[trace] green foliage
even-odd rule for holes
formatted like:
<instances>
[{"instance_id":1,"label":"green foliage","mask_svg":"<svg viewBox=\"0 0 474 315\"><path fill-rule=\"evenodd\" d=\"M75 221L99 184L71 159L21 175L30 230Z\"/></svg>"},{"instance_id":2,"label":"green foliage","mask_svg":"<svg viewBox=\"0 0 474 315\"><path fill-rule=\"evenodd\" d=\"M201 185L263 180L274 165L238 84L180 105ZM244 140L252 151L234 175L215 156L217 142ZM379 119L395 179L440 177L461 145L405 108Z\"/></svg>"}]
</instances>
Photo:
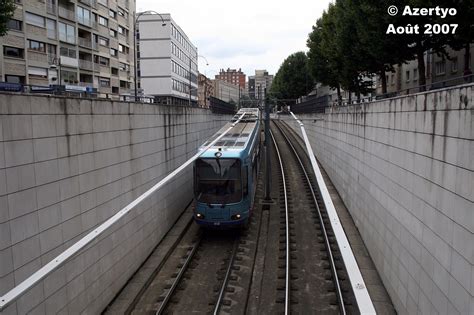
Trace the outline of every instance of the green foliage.
<instances>
[{"instance_id":1,"label":"green foliage","mask_svg":"<svg viewBox=\"0 0 474 315\"><path fill-rule=\"evenodd\" d=\"M335 6L331 3L328 9L316 23L313 27L313 31L309 34L309 38L306 45L309 47L308 58L308 63L310 70L310 72L315 80L316 81L334 88L340 88L340 79L342 75L342 57L340 54L336 43L333 39L333 31L335 28Z\"/></svg>"},{"instance_id":2,"label":"green foliage","mask_svg":"<svg viewBox=\"0 0 474 315\"><path fill-rule=\"evenodd\" d=\"M15 8L15 5L13 0L0 0L0 36L4 36L6 34L8 30L7 25L8 21L12 18Z\"/></svg>"},{"instance_id":3,"label":"green foliage","mask_svg":"<svg viewBox=\"0 0 474 315\"><path fill-rule=\"evenodd\" d=\"M287 57L281 65L274 78L270 91L270 96L282 99L296 99L309 93L312 89L314 85L314 81L308 70L308 58L304 52L297 52Z\"/></svg>"},{"instance_id":4,"label":"green foliage","mask_svg":"<svg viewBox=\"0 0 474 315\"><path fill-rule=\"evenodd\" d=\"M469 44L473 42L474 0L394 0L390 2L375 0L336 0L335 4L331 3L320 19L318 19L307 41L310 72L316 81L334 88L340 87L358 94L370 91L371 82L369 78L378 73L382 77L383 90L386 88L385 71L393 71L393 65L404 63L411 60L418 59L419 67L419 85L425 85L425 72L424 53L429 50L435 53L446 55L446 45L450 45L456 49L464 48L469 49ZM415 8L433 8L437 6L444 8L456 8L458 13L455 17L443 19L438 16L402 16L402 11L406 5ZM444 24L455 23L459 24L459 29L455 35L451 34L430 35L424 33L424 24ZM385 34L389 23L397 26L420 25L420 34ZM388 5L396 5L399 10L398 16L391 16L386 13Z\"/></svg>"},{"instance_id":5,"label":"green foliage","mask_svg":"<svg viewBox=\"0 0 474 315\"><path fill-rule=\"evenodd\" d=\"M458 50L465 49L464 64L464 70L468 70L469 68L470 45L474 40L474 0L443 0L443 7L457 7L458 13L453 17L448 17L444 23L455 23L459 25L455 35L448 38L447 42L453 49Z\"/></svg>"}]
</instances>

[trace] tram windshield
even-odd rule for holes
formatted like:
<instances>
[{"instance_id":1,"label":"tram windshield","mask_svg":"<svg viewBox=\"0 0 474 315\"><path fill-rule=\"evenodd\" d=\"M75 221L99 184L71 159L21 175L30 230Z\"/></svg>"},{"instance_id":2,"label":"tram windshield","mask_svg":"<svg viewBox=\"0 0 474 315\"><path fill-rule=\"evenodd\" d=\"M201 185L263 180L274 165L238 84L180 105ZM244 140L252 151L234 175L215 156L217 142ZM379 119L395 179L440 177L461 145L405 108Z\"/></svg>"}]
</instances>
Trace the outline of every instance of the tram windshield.
<instances>
[{"instance_id":1,"label":"tram windshield","mask_svg":"<svg viewBox=\"0 0 474 315\"><path fill-rule=\"evenodd\" d=\"M220 159L198 159L196 162L196 176L195 189L196 199L200 202L212 204L222 204L235 203L240 201L242 197L241 174L240 160L236 159L229 159L224 158Z\"/></svg>"}]
</instances>

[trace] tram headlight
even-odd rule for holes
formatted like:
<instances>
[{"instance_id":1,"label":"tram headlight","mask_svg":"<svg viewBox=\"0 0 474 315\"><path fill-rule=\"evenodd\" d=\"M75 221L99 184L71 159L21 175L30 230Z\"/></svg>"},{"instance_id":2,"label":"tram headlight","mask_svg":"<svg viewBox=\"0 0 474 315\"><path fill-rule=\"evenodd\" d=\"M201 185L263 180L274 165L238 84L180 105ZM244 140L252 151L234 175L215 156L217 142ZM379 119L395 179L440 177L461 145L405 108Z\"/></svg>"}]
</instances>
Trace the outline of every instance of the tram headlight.
<instances>
[{"instance_id":1,"label":"tram headlight","mask_svg":"<svg viewBox=\"0 0 474 315\"><path fill-rule=\"evenodd\" d=\"M200 213L196 213L196 217L199 219L203 219L204 217L204 215Z\"/></svg>"}]
</instances>

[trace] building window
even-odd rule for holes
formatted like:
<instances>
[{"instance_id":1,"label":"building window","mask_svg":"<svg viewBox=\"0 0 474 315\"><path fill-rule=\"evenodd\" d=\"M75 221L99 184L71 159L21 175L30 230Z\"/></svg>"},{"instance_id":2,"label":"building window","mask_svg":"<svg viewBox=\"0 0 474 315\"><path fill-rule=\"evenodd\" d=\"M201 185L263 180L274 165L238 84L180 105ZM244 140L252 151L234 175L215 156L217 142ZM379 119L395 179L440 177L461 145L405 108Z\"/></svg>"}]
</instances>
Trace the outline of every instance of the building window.
<instances>
[{"instance_id":1,"label":"building window","mask_svg":"<svg viewBox=\"0 0 474 315\"><path fill-rule=\"evenodd\" d=\"M112 67L111 70L111 74L114 75L118 75L119 73L119 69L117 68Z\"/></svg>"},{"instance_id":2,"label":"building window","mask_svg":"<svg viewBox=\"0 0 474 315\"><path fill-rule=\"evenodd\" d=\"M101 37L98 38L99 42L100 45L108 47L109 46L109 42L107 38Z\"/></svg>"},{"instance_id":3,"label":"building window","mask_svg":"<svg viewBox=\"0 0 474 315\"><path fill-rule=\"evenodd\" d=\"M23 31L22 30L22 21L17 20L13 19L10 19L8 22L7 26L9 30Z\"/></svg>"},{"instance_id":4,"label":"building window","mask_svg":"<svg viewBox=\"0 0 474 315\"><path fill-rule=\"evenodd\" d=\"M455 57L451 60L451 72L455 73L456 72L458 71L458 59L459 58Z\"/></svg>"},{"instance_id":5,"label":"building window","mask_svg":"<svg viewBox=\"0 0 474 315\"><path fill-rule=\"evenodd\" d=\"M118 48L119 52L126 54L128 53L128 47L125 46L121 44L120 43Z\"/></svg>"},{"instance_id":6,"label":"building window","mask_svg":"<svg viewBox=\"0 0 474 315\"><path fill-rule=\"evenodd\" d=\"M114 10L110 9L109 10L109 16L115 19L116 19L117 15L117 14Z\"/></svg>"},{"instance_id":7,"label":"building window","mask_svg":"<svg viewBox=\"0 0 474 315\"><path fill-rule=\"evenodd\" d=\"M395 75L393 74L391 74L391 84L394 85L395 83Z\"/></svg>"},{"instance_id":8,"label":"building window","mask_svg":"<svg viewBox=\"0 0 474 315\"><path fill-rule=\"evenodd\" d=\"M119 70L123 71L127 71L129 70L129 66L127 64L120 62L119 65Z\"/></svg>"},{"instance_id":9,"label":"building window","mask_svg":"<svg viewBox=\"0 0 474 315\"><path fill-rule=\"evenodd\" d=\"M34 25L40 27L45 27L45 18L41 16L27 12L25 14L25 22L28 24Z\"/></svg>"},{"instance_id":10,"label":"building window","mask_svg":"<svg viewBox=\"0 0 474 315\"><path fill-rule=\"evenodd\" d=\"M66 47L60 47L60 55L63 56L71 58L76 58L77 54L75 49L71 49Z\"/></svg>"},{"instance_id":11,"label":"building window","mask_svg":"<svg viewBox=\"0 0 474 315\"><path fill-rule=\"evenodd\" d=\"M108 19L104 18L106 17L98 16L98 20L99 24L104 26L107 27L108 25Z\"/></svg>"},{"instance_id":12,"label":"building window","mask_svg":"<svg viewBox=\"0 0 474 315\"><path fill-rule=\"evenodd\" d=\"M118 26L118 32L123 35L125 34L125 30L122 26Z\"/></svg>"},{"instance_id":13,"label":"building window","mask_svg":"<svg viewBox=\"0 0 474 315\"><path fill-rule=\"evenodd\" d=\"M48 73L47 70L47 69L35 67L28 67L28 74L30 78L34 78L43 79L47 78Z\"/></svg>"},{"instance_id":14,"label":"building window","mask_svg":"<svg viewBox=\"0 0 474 315\"><path fill-rule=\"evenodd\" d=\"M56 45L48 44L47 45L47 52L48 54L53 56L55 57L57 53L56 50Z\"/></svg>"},{"instance_id":15,"label":"building window","mask_svg":"<svg viewBox=\"0 0 474 315\"><path fill-rule=\"evenodd\" d=\"M28 40L28 46L29 50L33 50L41 52L45 52L45 45L44 43L33 40Z\"/></svg>"},{"instance_id":16,"label":"building window","mask_svg":"<svg viewBox=\"0 0 474 315\"><path fill-rule=\"evenodd\" d=\"M117 37L117 31L112 29L110 29L109 32L110 36L111 36L115 38Z\"/></svg>"},{"instance_id":17,"label":"building window","mask_svg":"<svg viewBox=\"0 0 474 315\"><path fill-rule=\"evenodd\" d=\"M77 9L77 17L78 23L89 26L91 25L91 11L88 11L90 10L78 6Z\"/></svg>"},{"instance_id":18,"label":"building window","mask_svg":"<svg viewBox=\"0 0 474 315\"><path fill-rule=\"evenodd\" d=\"M106 78L101 78L100 77L99 82L100 87L110 87L110 79Z\"/></svg>"},{"instance_id":19,"label":"building window","mask_svg":"<svg viewBox=\"0 0 474 315\"><path fill-rule=\"evenodd\" d=\"M24 84L25 82L25 78L24 76L10 75L5 75L5 82L11 83Z\"/></svg>"},{"instance_id":20,"label":"building window","mask_svg":"<svg viewBox=\"0 0 474 315\"><path fill-rule=\"evenodd\" d=\"M3 48L3 52L4 56L15 58L19 58L23 59L24 57L24 49L13 47L8 46L4 46Z\"/></svg>"},{"instance_id":21,"label":"building window","mask_svg":"<svg viewBox=\"0 0 474 315\"><path fill-rule=\"evenodd\" d=\"M408 69L406 72L406 82L409 82L410 80L410 72Z\"/></svg>"},{"instance_id":22,"label":"building window","mask_svg":"<svg viewBox=\"0 0 474 315\"><path fill-rule=\"evenodd\" d=\"M94 62L104 66L108 66L110 63L108 58L96 55L94 57Z\"/></svg>"},{"instance_id":23,"label":"building window","mask_svg":"<svg viewBox=\"0 0 474 315\"><path fill-rule=\"evenodd\" d=\"M76 72L61 70L61 80L65 83L72 83L70 84L78 83L77 74Z\"/></svg>"},{"instance_id":24,"label":"building window","mask_svg":"<svg viewBox=\"0 0 474 315\"><path fill-rule=\"evenodd\" d=\"M118 53L117 50L118 49L110 48L110 54L111 56L115 56L116 57Z\"/></svg>"},{"instance_id":25,"label":"building window","mask_svg":"<svg viewBox=\"0 0 474 315\"><path fill-rule=\"evenodd\" d=\"M413 81L416 81L418 78L418 70L416 67L413 71Z\"/></svg>"},{"instance_id":26,"label":"building window","mask_svg":"<svg viewBox=\"0 0 474 315\"><path fill-rule=\"evenodd\" d=\"M75 31L75 27L71 25L60 22L58 24L59 36L59 40L70 43L74 44L76 40Z\"/></svg>"},{"instance_id":27,"label":"building window","mask_svg":"<svg viewBox=\"0 0 474 315\"><path fill-rule=\"evenodd\" d=\"M445 60L443 60L435 63L435 71L436 75L444 75L445 73L446 64Z\"/></svg>"},{"instance_id":28,"label":"building window","mask_svg":"<svg viewBox=\"0 0 474 315\"><path fill-rule=\"evenodd\" d=\"M47 37L51 39L55 39L57 38L56 27L56 21L49 19L48 18L46 22L47 30Z\"/></svg>"},{"instance_id":29,"label":"building window","mask_svg":"<svg viewBox=\"0 0 474 315\"><path fill-rule=\"evenodd\" d=\"M128 18L127 13L125 10L119 7L117 9L118 15L119 15L125 18L126 19Z\"/></svg>"}]
</instances>

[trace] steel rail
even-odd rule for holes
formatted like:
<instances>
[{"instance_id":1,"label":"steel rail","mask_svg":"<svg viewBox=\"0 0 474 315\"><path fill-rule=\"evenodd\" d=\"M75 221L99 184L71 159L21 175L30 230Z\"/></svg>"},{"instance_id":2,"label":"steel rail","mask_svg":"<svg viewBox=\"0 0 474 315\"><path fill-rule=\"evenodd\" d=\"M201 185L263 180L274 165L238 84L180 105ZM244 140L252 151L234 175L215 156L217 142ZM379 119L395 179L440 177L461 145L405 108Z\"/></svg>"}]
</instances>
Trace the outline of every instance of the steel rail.
<instances>
[{"instance_id":1,"label":"steel rail","mask_svg":"<svg viewBox=\"0 0 474 315\"><path fill-rule=\"evenodd\" d=\"M183 265L175 279L175 280L170 288L155 314L158 315L162 315L165 310L171 298L183 276L188 266L201 242L202 238L202 235L197 242L194 245L191 251L187 257Z\"/></svg>"},{"instance_id":2,"label":"steel rail","mask_svg":"<svg viewBox=\"0 0 474 315\"><path fill-rule=\"evenodd\" d=\"M220 291L214 310L213 314L216 315L218 314L224 295L225 291L231 271L232 267L237 251L238 239L236 239L234 243L233 249L232 252L230 260L229 258L229 263L226 272L224 280L222 285Z\"/></svg>"},{"instance_id":3,"label":"steel rail","mask_svg":"<svg viewBox=\"0 0 474 315\"><path fill-rule=\"evenodd\" d=\"M247 114L244 111L234 123L228 128L192 157L183 164L160 181L133 201L119 211L113 216L100 225L52 260L18 285L4 295L0 297L0 311L4 310L7 306L17 299L30 289L36 284L75 255L83 248L93 241L109 228L132 210L139 204L146 199L153 193L161 188L174 177L182 171L199 157L199 156L210 148L233 128Z\"/></svg>"},{"instance_id":4,"label":"steel rail","mask_svg":"<svg viewBox=\"0 0 474 315\"><path fill-rule=\"evenodd\" d=\"M288 203L287 192L285 176L281 155L273 133L272 133L270 129L270 134L274 144L277 154L282 175L283 182L284 200L285 205L286 233L286 264L285 287L285 315L288 315L290 311L289 309L290 305L290 249L289 228L289 224Z\"/></svg>"},{"instance_id":5,"label":"steel rail","mask_svg":"<svg viewBox=\"0 0 474 315\"><path fill-rule=\"evenodd\" d=\"M338 278L336 266L333 254L331 248L326 228L324 224L324 220L322 216L321 210L318 204L315 192L312 186L310 179L302 161L295 148L281 127L275 124L285 139L285 140L292 150L304 174L307 183L310 189L314 203L316 207L325 243L325 246L327 250L331 269L331 271L336 289L336 293L341 314L346 314L342 292L340 283Z\"/></svg>"},{"instance_id":6,"label":"steel rail","mask_svg":"<svg viewBox=\"0 0 474 315\"><path fill-rule=\"evenodd\" d=\"M375 308L369 294L363 278L356 260L335 208L321 172L305 130L303 123L290 110L290 113L295 120L299 124L306 148L306 152L310 160L313 171L316 177L318 187L326 209L331 225L333 231L349 278L360 313L364 315L369 315L376 314Z\"/></svg>"}]
</instances>

